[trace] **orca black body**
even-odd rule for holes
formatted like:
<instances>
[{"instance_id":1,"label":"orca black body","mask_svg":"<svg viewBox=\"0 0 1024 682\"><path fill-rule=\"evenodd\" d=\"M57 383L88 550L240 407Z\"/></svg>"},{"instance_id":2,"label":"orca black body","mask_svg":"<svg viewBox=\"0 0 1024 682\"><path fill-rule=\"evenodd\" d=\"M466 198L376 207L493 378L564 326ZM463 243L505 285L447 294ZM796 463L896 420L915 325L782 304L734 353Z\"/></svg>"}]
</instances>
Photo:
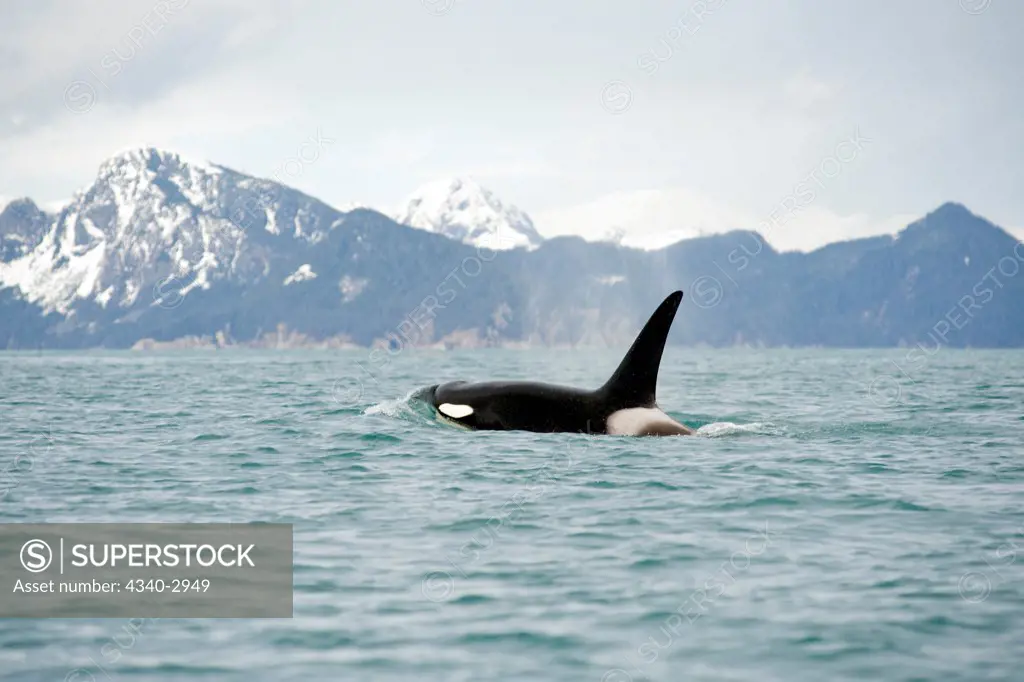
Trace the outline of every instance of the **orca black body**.
<instances>
[{"instance_id":1,"label":"orca black body","mask_svg":"<svg viewBox=\"0 0 1024 682\"><path fill-rule=\"evenodd\" d=\"M672 419L657 407L655 395L658 372L667 336L683 296L680 290L667 297L650 318L610 379L602 387L591 391L536 382L493 382L471 383L460 381L427 387L420 395L435 408L442 417L466 428L482 430L522 430L536 432L572 432L620 435L685 435L693 433L688 427Z\"/></svg>"}]
</instances>

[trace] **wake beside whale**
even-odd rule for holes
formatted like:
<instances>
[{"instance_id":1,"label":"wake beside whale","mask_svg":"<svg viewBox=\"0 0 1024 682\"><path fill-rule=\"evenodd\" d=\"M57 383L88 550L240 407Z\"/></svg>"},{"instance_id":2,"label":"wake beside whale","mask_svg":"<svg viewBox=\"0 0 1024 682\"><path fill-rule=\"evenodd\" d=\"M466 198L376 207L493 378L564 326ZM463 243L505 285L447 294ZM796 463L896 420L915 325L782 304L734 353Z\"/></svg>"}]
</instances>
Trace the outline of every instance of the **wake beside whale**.
<instances>
[{"instance_id":1,"label":"wake beside whale","mask_svg":"<svg viewBox=\"0 0 1024 682\"><path fill-rule=\"evenodd\" d=\"M520 430L536 432L572 432L596 434L643 436L658 435L688 435L694 433L690 428L672 419L656 405L657 378L666 339L683 296L683 291L675 291L667 297L649 319L611 377L604 385L594 391L534 382L505 382L499 381L472 383L458 381L426 387L416 395L434 407L442 418L462 427L478 430Z\"/></svg>"}]
</instances>

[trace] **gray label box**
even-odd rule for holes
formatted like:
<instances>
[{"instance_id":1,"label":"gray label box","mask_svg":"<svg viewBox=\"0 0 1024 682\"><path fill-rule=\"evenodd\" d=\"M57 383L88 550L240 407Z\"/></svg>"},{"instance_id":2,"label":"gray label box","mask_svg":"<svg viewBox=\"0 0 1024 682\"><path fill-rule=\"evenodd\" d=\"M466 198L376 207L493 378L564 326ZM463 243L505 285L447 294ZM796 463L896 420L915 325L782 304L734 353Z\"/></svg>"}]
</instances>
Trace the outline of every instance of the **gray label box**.
<instances>
[{"instance_id":1,"label":"gray label box","mask_svg":"<svg viewBox=\"0 0 1024 682\"><path fill-rule=\"evenodd\" d=\"M0 618L291 618L293 614L293 527L288 524L0 524Z\"/></svg>"}]
</instances>

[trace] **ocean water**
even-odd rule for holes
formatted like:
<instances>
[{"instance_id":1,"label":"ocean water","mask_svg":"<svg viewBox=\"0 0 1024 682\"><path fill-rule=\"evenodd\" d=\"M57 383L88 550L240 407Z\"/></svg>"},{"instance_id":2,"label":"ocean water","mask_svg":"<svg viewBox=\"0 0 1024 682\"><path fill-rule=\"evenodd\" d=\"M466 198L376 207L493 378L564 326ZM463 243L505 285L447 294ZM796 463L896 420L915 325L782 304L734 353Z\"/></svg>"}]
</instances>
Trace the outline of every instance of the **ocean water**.
<instances>
[{"instance_id":1,"label":"ocean water","mask_svg":"<svg viewBox=\"0 0 1024 682\"><path fill-rule=\"evenodd\" d=\"M736 680L1021 680L1024 660L1024 351L953 351L699 350L669 347L662 366L658 401L672 416L700 428L697 437L652 438L469 432L441 424L404 397L420 386L451 379L534 379L585 386L601 384L620 359L614 351L404 351L382 361L366 351L0 354L0 522L281 522L295 524L293 620L0 620L0 681L542 680L610 682Z\"/></svg>"}]
</instances>

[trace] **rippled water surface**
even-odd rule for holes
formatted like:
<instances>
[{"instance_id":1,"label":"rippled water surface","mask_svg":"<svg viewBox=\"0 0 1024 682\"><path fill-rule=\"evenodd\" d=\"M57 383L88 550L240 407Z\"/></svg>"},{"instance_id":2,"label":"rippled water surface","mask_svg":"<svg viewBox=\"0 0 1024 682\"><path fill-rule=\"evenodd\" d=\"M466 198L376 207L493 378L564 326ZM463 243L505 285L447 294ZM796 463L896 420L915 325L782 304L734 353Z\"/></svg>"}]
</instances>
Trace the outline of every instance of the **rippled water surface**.
<instances>
[{"instance_id":1,"label":"rippled water surface","mask_svg":"<svg viewBox=\"0 0 1024 682\"><path fill-rule=\"evenodd\" d=\"M1024 352L940 351L924 358L901 351L700 350L669 348L663 363L658 402L675 417L700 429L697 437L655 439L469 432L443 425L403 397L420 386L452 379L536 379L585 386L601 384L620 359L616 351L547 351L403 352L383 362L366 351L0 354L0 522L281 522L295 524L294 620L146 620L133 636L119 620L0 620L0 680L440 680L667 680L1020 680L1024 658Z\"/></svg>"}]
</instances>

